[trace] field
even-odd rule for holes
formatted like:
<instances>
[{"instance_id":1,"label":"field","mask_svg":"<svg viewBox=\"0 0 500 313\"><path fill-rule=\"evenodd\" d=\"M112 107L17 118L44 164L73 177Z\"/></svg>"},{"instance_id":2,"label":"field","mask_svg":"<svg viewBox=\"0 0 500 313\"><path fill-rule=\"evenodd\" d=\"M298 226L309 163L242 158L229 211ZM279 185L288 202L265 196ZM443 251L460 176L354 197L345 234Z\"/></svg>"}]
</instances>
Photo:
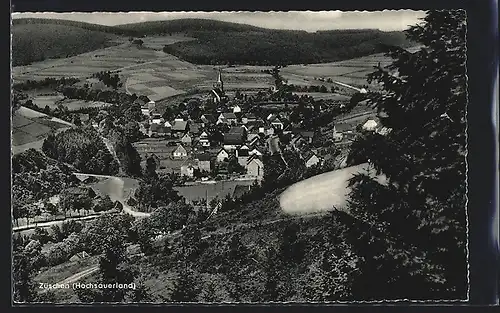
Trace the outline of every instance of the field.
<instances>
[{"instance_id":1,"label":"field","mask_svg":"<svg viewBox=\"0 0 500 313\"><path fill-rule=\"evenodd\" d=\"M348 180L356 173L366 172L367 164L362 164L321 174L299 182L287 188L280 196L280 205L283 211L290 214L294 214L311 213L336 209L343 209L346 204L348 193L349 195Z\"/></svg>"},{"instance_id":2,"label":"field","mask_svg":"<svg viewBox=\"0 0 500 313\"><path fill-rule=\"evenodd\" d=\"M92 187L98 194L105 195L109 195L112 200L115 201L119 200L120 201L128 199L139 185L139 181L135 179L126 177L117 179L114 178L104 179L92 185Z\"/></svg>"},{"instance_id":3,"label":"field","mask_svg":"<svg viewBox=\"0 0 500 313\"><path fill-rule=\"evenodd\" d=\"M12 116L12 150L15 155L30 148L41 149L44 139L52 132L70 127L72 127L72 124L62 120L48 116L42 113L37 112L21 106Z\"/></svg>"}]
</instances>

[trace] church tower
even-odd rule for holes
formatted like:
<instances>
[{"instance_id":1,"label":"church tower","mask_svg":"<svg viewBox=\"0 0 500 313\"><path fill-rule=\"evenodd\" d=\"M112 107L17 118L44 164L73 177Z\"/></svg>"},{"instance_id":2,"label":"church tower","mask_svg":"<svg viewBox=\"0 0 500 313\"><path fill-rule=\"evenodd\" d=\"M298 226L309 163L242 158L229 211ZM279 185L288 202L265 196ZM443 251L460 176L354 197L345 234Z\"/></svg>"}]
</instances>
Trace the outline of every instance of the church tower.
<instances>
[{"instance_id":1,"label":"church tower","mask_svg":"<svg viewBox=\"0 0 500 313\"><path fill-rule=\"evenodd\" d=\"M215 88L219 88L223 94L224 92L224 87L222 77L222 73L221 69L219 69L218 78L218 79L215 85L214 86Z\"/></svg>"}]
</instances>

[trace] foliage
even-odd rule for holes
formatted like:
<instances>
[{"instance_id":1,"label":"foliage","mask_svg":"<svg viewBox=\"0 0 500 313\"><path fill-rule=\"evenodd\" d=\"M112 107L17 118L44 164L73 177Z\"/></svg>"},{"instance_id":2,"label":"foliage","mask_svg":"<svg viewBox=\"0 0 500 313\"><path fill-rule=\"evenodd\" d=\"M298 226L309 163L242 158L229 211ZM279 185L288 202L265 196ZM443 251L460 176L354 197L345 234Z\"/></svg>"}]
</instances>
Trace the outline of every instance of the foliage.
<instances>
[{"instance_id":1,"label":"foliage","mask_svg":"<svg viewBox=\"0 0 500 313\"><path fill-rule=\"evenodd\" d=\"M99 81L103 82L106 86L115 89L122 87L123 83L120 82L120 78L118 74L114 74L114 75L109 71L103 71L96 73L92 76L99 79Z\"/></svg>"},{"instance_id":2,"label":"foliage","mask_svg":"<svg viewBox=\"0 0 500 313\"><path fill-rule=\"evenodd\" d=\"M118 171L118 164L109 151L98 133L91 127L83 128L72 128L59 133L55 135L51 134L45 140L43 144L43 152L48 156L62 162L69 163L82 172L96 174L116 174Z\"/></svg>"},{"instance_id":3,"label":"foliage","mask_svg":"<svg viewBox=\"0 0 500 313\"><path fill-rule=\"evenodd\" d=\"M54 58L65 58L91 51L111 46L114 44L110 41L116 36L96 31L91 31L76 27L65 25L46 24L42 26L34 24L18 24L13 26L12 31L12 54L13 66L26 65L36 62Z\"/></svg>"},{"instance_id":4,"label":"foliage","mask_svg":"<svg viewBox=\"0 0 500 313\"><path fill-rule=\"evenodd\" d=\"M90 223L87 223L80 233L80 237L82 249L92 254L101 254L111 240L117 240L118 237L122 243L122 244L128 241L130 237L133 218L132 216L125 214L115 215L117 214L105 214Z\"/></svg>"},{"instance_id":5,"label":"foliage","mask_svg":"<svg viewBox=\"0 0 500 313\"><path fill-rule=\"evenodd\" d=\"M153 178L146 180L141 181L138 188L135 192L134 198L138 201L139 205L139 209L143 211L151 211L151 209L157 208L161 206L166 206L173 202L179 201L181 198L176 190L173 189L173 183L168 176L161 176L163 177Z\"/></svg>"},{"instance_id":6,"label":"foliage","mask_svg":"<svg viewBox=\"0 0 500 313\"><path fill-rule=\"evenodd\" d=\"M343 30L308 33L304 31L295 31L259 29L250 31L235 30L222 32L202 30L193 31L190 35L198 40L174 43L163 48L164 52L169 53L196 64L238 64L261 65L279 65L330 62L353 58L380 52L379 44L388 44L407 45L408 43L401 32L383 32L376 30Z\"/></svg>"},{"instance_id":7,"label":"foliage","mask_svg":"<svg viewBox=\"0 0 500 313\"><path fill-rule=\"evenodd\" d=\"M359 175L351 180L352 189L350 211L361 220L359 227L374 229L355 240L365 256L356 296L366 299L395 298L428 299L452 299L465 298L467 290L465 187L465 133L466 123L465 114L467 105L465 63L465 11L429 11L422 25L411 27L407 32L410 39L421 42L425 46L413 54L399 48L388 48L388 55L396 59L388 69L379 69L368 78L383 85L382 93L369 93L368 97L381 113L381 123L392 130L386 137L364 136L356 145L356 152L363 152L378 173L386 176L387 184L381 184L365 175Z\"/></svg>"}]
</instances>

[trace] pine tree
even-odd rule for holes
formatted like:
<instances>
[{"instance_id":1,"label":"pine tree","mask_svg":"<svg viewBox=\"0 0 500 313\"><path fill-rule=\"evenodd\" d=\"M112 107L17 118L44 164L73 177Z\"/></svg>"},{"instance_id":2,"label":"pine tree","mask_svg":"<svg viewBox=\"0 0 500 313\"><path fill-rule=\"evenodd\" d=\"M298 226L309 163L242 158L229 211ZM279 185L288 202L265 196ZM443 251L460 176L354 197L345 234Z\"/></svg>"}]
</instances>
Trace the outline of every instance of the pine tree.
<instances>
[{"instance_id":1,"label":"pine tree","mask_svg":"<svg viewBox=\"0 0 500 313\"><path fill-rule=\"evenodd\" d=\"M377 174L385 174L386 182L382 184L365 175L357 175L351 181L352 190L349 210L355 218L356 238L351 239L357 243L359 253L364 257L363 273L357 287L358 296L366 298L455 299L465 299L467 289L466 238L465 159L466 113L467 99L466 92L465 11L429 11L421 24L410 28L407 32L408 38L424 45L416 52L412 53L400 48L388 47L388 53L395 61L387 68L380 68L369 76L369 80L379 82L384 90L368 94L369 101L379 110L382 125L393 129L383 138L377 138L377 145L367 142L374 149L363 149ZM372 135L359 140L374 140Z\"/></svg>"}]
</instances>

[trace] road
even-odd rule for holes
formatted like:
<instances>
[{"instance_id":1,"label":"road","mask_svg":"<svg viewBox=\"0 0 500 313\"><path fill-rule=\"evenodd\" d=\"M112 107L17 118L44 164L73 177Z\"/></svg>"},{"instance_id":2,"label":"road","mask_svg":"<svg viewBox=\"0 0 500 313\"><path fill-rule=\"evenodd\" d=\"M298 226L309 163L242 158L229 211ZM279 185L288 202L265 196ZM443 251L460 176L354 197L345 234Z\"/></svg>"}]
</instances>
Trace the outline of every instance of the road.
<instances>
[{"instance_id":1,"label":"road","mask_svg":"<svg viewBox=\"0 0 500 313\"><path fill-rule=\"evenodd\" d=\"M105 212L97 214L96 214L80 217L69 217L65 219L61 220L57 220L44 222L36 223L20 226L16 226L11 229L15 232L22 231L36 228L37 227L43 228L45 227L49 227L53 225L58 225L72 220L73 221L90 220L95 219L101 215L105 213Z\"/></svg>"}]
</instances>

